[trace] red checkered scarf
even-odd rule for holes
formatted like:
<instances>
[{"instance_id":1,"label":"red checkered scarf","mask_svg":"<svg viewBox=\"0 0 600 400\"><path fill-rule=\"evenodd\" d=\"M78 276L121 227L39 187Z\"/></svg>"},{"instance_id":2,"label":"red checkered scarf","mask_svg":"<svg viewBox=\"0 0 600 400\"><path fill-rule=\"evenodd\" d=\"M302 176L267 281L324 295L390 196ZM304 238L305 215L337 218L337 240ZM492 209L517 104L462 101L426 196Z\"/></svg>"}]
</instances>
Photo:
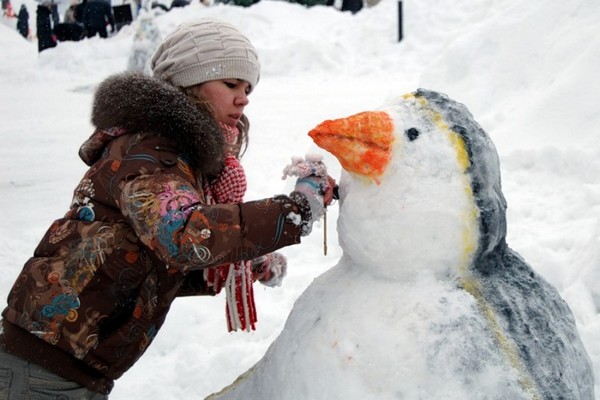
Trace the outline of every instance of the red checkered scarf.
<instances>
[{"instance_id":1,"label":"red checkered scarf","mask_svg":"<svg viewBox=\"0 0 600 400\"><path fill-rule=\"evenodd\" d=\"M208 285L218 294L224 286L226 293L226 313L229 332L240 329L248 331L254 330L257 319L253 290L252 270L250 261L241 261L203 270L204 277ZM204 184L204 190L207 204L223 204L228 203L237 204L242 202L247 186L244 170L236 156L226 151L223 169L217 178ZM239 131L236 127L220 124L227 145L234 148L238 143Z\"/></svg>"}]
</instances>

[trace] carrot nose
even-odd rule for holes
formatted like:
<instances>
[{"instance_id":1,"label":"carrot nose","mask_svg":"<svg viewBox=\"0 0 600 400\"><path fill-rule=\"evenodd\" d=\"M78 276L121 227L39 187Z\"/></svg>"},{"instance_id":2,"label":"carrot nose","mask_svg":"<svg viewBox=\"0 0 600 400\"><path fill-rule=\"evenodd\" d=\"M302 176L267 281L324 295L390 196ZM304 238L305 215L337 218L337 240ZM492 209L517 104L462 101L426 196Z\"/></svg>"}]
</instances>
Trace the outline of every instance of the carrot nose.
<instances>
[{"instance_id":1,"label":"carrot nose","mask_svg":"<svg viewBox=\"0 0 600 400\"><path fill-rule=\"evenodd\" d=\"M384 173L391 159L392 145L394 141L393 123L389 115L385 112L363 112L344 118L324 121L309 132L309 135L317 145L335 156L346 171L370 178L377 182L379 177Z\"/></svg>"}]
</instances>

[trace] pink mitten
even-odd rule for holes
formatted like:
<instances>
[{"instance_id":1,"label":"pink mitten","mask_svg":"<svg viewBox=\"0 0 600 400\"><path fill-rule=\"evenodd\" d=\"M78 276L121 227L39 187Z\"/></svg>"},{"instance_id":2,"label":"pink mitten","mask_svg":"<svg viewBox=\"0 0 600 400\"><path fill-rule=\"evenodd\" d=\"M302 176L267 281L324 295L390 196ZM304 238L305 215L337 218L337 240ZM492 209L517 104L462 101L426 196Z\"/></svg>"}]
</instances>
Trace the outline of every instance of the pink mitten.
<instances>
[{"instance_id":1,"label":"pink mitten","mask_svg":"<svg viewBox=\"0 0 600 400\"><path fill-rule=\"evenodd\" d=\"M252 260L253 279L258 281L267 286L272 287L281 286L281 283L287 272L287 259L280 253L274 252Z\"/></svg>"}]
</instances>

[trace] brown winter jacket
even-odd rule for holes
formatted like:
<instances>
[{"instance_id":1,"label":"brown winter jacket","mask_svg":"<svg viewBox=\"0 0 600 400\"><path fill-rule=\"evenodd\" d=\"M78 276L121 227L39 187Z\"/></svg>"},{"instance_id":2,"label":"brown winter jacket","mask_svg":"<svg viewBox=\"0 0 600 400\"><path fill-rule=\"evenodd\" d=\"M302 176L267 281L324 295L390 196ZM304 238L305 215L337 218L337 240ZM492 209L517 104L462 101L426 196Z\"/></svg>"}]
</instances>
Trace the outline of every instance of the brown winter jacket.
<instances>
[{"instance_id":1,"label":"brown winter jacket","mask_svg":"<svg viewBox=\"0 0 600 400\"><path fill-rule=\"evenodd\" d=\"M305 204L298 205L287 196L283 196L235 205L204 206L201 178L219 173L223 148L222 136L212 119L201 113L193 103L178 91L159 81L137 74L123 74L111 77L101 84L95 96L92 118L97 130L81 147L80 156L90 167L76 189L70 211L52 224L31 258L27 262L8 296L8 306L2 314L4 331L0 341L7 351L102 393L109 393L115 380L135 363L152 341L163 322L171 304L176 296L211 294L203 278L202 269L230 262L254 258L300 241L301 226L294 222L307 212Z\"/></svg>"}]
</instances>

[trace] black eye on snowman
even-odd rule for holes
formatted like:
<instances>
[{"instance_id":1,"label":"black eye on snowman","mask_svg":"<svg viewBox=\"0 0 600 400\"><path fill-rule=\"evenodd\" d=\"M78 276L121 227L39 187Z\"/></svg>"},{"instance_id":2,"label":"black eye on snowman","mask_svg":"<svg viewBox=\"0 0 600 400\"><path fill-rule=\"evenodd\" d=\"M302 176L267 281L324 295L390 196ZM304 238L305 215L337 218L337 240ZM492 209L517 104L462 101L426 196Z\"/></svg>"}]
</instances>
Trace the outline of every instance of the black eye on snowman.
<instances>
[{"instance_id":1,"label":"black eye on snowman","mask_svg":"<svg viewBox=\"0 0 600 400\"><path fill-rule=\"evenodd\" d=\"M420 133L416 128L410 128L405 131L405 133L406 135L410 141L413 141L419 137Z\"/></svg>"}]
</instances>

